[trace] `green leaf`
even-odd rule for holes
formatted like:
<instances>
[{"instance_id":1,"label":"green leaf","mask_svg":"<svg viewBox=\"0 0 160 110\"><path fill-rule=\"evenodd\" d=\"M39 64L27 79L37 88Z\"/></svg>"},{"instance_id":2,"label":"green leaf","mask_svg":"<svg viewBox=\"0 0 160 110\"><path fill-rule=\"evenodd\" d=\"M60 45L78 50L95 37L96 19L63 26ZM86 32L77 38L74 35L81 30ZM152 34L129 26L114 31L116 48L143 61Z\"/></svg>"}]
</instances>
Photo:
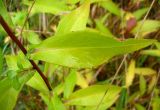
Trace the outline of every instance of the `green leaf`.
<instances>
[{"instance_id":1,"label":"green leaf","mask_svg":"<svg viewBox=\"0 0 160 110\"><path fill-rule=\"evenodd\" d=\"M3 70L3 54L1 48L0 49L0 76L2 74Z\"/></svg>"},{"instance_id":2,"label":"green leaf","mask_svg":"<svg viewBox=\"0 0 160 110\"><path fill-rule=\"evenodd\" d=\"M73 91L77 80L77 76L76 78L77 74L76 76L76 70L71 70L70 74L66 77L64 87L64 98L68 98Z\"/></svg>"},{"instance_id":3,"label":"green leaf","mask_svg":"<svg viewBox=\"0 0 160 110\"><path fill-rule=\"evenodd\" d=\"M58 14L63 13L67 11L68 11L68 6L66 5L64 0L59 1L61 0L37 0L34 5L31 12L31 13L35 14L33 13L45 13ZM23 3L29 6L31 6L32 2L33 1L27 0L23 0Z\"/></svg>"},{"instance_id":4,"label":"green leaf","mask_svg":"<svg viewBox=\"0 0 160 110\"><path fill-rule=\"evenodd\" d=\"M147 76L150 75L155 75L156 73L156 71L150 68L135 68L135 73L139 75Z\"/></svg>"},{"instance_id":5,"label":"green leaf","mask_svg":"<svg viewBox=\"0 0 160 110\"><path fill-rule=\"evenodd\" d=\"M65 106L64 105L61 100L56 93L54 93L54 96L52 92L50 95L47 95L40 93L41 96L43 100L44 100L48 107L48 110L66 110Z\"/></svg>"},{"instance_id":6,"label":"green leaf","mask_svg":"<svg viewBox=\"0 0 160 110\"><path fill-rule=\"evenodd\" d=\"M146 110L144 106L143 108L143 106L139 104L135 104L136 110Z\"/></svg>"},{"instance_id":7,"label":"green leaf","mask_svg":"<svg viewBox=\"0 0 160 110\"><path fill-rule=\"evenodd\" d=\"M67 15L63 18L62 19L59 23L56 34L58 35L59 34L63 34L73 31L83 30L86 29L86 26L88 19L90 8L90 2L87 0L85 3L75 10L71 12L71 13Z\"/></svg>"},{"instance_id":8,"label":"green leaf","mask_svg":"<svg viewBox=\"0 0 160 110\"><path fill-rule=\"evenodd\" d=\"M156 42L155 44L158 49L160 49L160 42Z\"/></svg>"},{"instance_id":9,"label":"green leaf","mask_svg":"<svg viewBox=\"0 0 160 110\"><path fill-rule=\"evenodd\" d=\"M121 88L117 86L109 85L95 85L88 87L89 88L81 89L73 93L66 102L67 105L74 105L89 106L94 108L99 104L101 100L104 95L105 91L108 90L106 95L105 95L104 99L101 104L100 106L100 110L103 108L103 110L104 110L111 106L115 101L119 95L118 95L121 90ZM91 110L93 110L92 108Z\"/></svg>"},{"instance_id":10,"label":"green leaf","mask_svg":"<svg viewBox=\"0 0 160 110\"><path fill-rule=\"evenodd\" d=\"M14 26L10 17L10 15L9 15L3 2L3 0L0 0L0 14L11 28L15 27ZM4 34L5 32L2 28L0 24L0 33Z\"/></svg>"},{"instance_id":11,"label":"green leaf","mask_svg":"<svg viewBox=\"0 0 160 110\"><path fill-rule=\"evenodd\" d=\"M79 2L80 1L82 0L66 0L66 3L69 4L75 4Z\"/></svg>"},{"instance_id":12,"label":"green leaf","mask_svg":"<svg viewBox=\"0 0 160 110\"><path fill-rule=\"evenodd\" d=\"M151 45L156 40L138 39L140 40L133 39L129 39L125 41L119 41L112 38L107 37L104 35L97 32L91 31L87 30L89 31L83 31L73 32L63 35L51 37L45 40L39 45L36 47L35 52L34 52L30 55L31 59L37 60L41 60L65 66L79 68L88 68L95 67L105 62L106 62L112 57L116 55L124 54L132 52L138 50L147 46Z\"/></svg>"},{"instance_id":13,"label":"green leaf","mask_svg":"<svg viewBox=\"0 0 160 110\"><path fill-rule=\"evenodd\" d=\"M12 81L12 87L17 90L19 90L21 86L21 85L17 76L13 77L11 81Z\"/></svg>"},{"instance_id":14,"label":"green leaf","mask_svg":"<svg viewBox=\"0 0 160 110\"><path fill-rule=\"evenodd\" d=\"M17 26L15 25L22 26L23 26L25 21L26 15L27 17L27 12L25 11L21 11L19 12L15 12L11 13L14 15L11 17L14 25Z\"/></svg>"},{"instance_id":15,"label":"green leaf","mask_svg":"<svg viewBox=\"0 0 160 110\"><path fill-rule=\"evenodd\" d=\"M50 103L49 106L49 110L66 110L65 107L59 97L55 94L54 94L53 98L52 98Z\"/></svg>"},{"instance_id":16,"label":"green leaf","mask_svg":"<svg viewBox=\"0 0 160 110\"><path fill-rule=\"evenodd\" d=\"M126 86L127 88L132 85L133 80L135 76L135 60L131 60L130 64L129 65L128 70L126 76Z\"/></svg>"},{"instance_id":17,"label":"green leaf","mask_svg":"<svg viewBox=\"0 0 160 110\"><path fill-rule=\"evenodd\" d=\"M49 93L48 89L46 85L39 74L36 72L34 75L26 84L35 89L40 91L41 92L45 94L48 94Z\"/></svg>"},{"instance_id":18,"label":"green leaf","mask_svg":"<svg viewBox=\"0 0 160 110\"><path fill-rule=\"evenodd\" d=\"M28 40L29 43L34 44L38 44L42 41L41 40L37 34L33 32L23 32L24 37Z\"/></svg>"},{"instance_id":19,"label":"green leaf","mask_svg":"<svg viewBox=\"0 0 160 110\"><path fill-rule=\"evenodd\" d=\"M120 17L121 15L121 9L119 9L119 7L111 0L107 0L105 1L100 3L101 6L110 12Z\"/></svg>"},{"instance_id":20,"label":"green leaf","mask_svg":"<svg viewBox=\"0 0 160 110\"><path fill-rule=\"evenodd\" d=\"M146 81L143 75L140 75L140 83L139 88L140 86L140 92L142 96L145 92L146 90Z\"/></svg>"},{"instance_id":21,"label":"green leaf","mask_svg":"<svg viewBox=\"0 0 160 110\"><path fill-rule=\"evenodd\" d=\"M142 54L154 56L160 57L160 50L158 49L153 49L151 50L145 50L140 53Z\"/></svg>"},{"instance_id":22,"label":"green leaf","mask_svg":"<svg viewBox=\"0 0 160 110\"><path fill-rule=\"evenodd\" d=\"M154 20L145 20L144 22L142 21L138 22L137 26L132 30L132 33L136 35L137 33L138 31L140 36L141 35L140 37L142 37L152 32L157 31L160 27L160 21Z\"/></svg>"},{"instance_id":23,"label":"green leaf","mask_svg":"<svg viewBox=\"0 0 160 110\"><path fill-rule=\"evenodd\" d=\"M0 98L0 106L2 110L13 110L14 107L16 103L16 101L18 97L18 95L21 89L26 82L32 77L33 73L31 72L27 74L26 74L19 78L20 87L16 86L14 86L19 88L15 89L14 89L12 84L12 80L11 80L8 78L7 78L0 80L0 89L1 87L0 91L0 95L1 93Z\"/></svg>"},{"instance_id":24,"label":"green leaf","mask_svg":"<svg viewBox=\"0 0 160 110\"><path fill-rule=\"evenodd\" d=\"M133 12L133 14L137 20L141 19L143 15L147 12L149 8L144 8L140 9L136 10L138 11Z\"/></svg>"},{"instance_id":25,"label":"green leaf","mask_svg":"<svg viewBox=\"0 0 160 110\"><path fill-rule=\"evenodd\" d=\"M111 37L115 38L115 36L111 33L109 29L103 25L104 24L100 22L102 21L96 20L96 28L100 31L105 34L109 37Z\"/></svg>"},{"instance_id":26,"label":"green leaf","mask_svg":"<svg viewBox=\"0 0 160 110\"><path fill-rule=\"evenodd\" d=\"M116 110L124 110L126 104L127 94L127 88L123 88L121 91L121 94L119 98L118 102L116 106Z\"/></svg>"}]
</instances>

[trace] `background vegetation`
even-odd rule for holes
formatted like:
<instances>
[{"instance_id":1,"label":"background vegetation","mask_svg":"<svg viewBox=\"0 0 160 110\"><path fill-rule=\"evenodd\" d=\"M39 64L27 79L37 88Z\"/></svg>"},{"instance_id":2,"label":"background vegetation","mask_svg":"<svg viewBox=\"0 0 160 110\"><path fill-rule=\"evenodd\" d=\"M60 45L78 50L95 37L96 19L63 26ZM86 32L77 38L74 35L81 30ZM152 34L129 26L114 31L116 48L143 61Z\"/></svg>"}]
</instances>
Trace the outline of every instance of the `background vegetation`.
<instances>
[{"instance_id":1,"label":"background vegetation","mask_svg":"<svg viewBox=\"0 0 160 110\"><path fill-rule=\"evenodd\" d=\"M1 25L0 29L0 109L5 110L46 110L107 110L160 110L160 53L160 29L160 0L0 0L0 14L4 19L22 44L27 49L28 53L25 56L16 44L8 35ZM34 60L46 77L52 87L52 91L49 90L41 76L33 68L29 61L30 59Z\"/></svg>"}]
</instances>

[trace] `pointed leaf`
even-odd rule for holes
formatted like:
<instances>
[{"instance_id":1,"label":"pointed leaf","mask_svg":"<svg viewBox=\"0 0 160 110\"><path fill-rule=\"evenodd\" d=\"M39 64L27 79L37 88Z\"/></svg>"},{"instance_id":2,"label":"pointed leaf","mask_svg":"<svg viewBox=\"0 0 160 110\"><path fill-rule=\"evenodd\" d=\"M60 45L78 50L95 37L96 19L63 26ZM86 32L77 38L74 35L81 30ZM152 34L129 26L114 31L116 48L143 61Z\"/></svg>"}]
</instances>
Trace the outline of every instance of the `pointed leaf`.
<instances>
[{"instance_id":1,"label":"pointed leaf","mask_svg":"<svg viewBox=\"0 0 160 110\"><path fill-rule=\"evenodd\" d=\"M73 91L76 83L77 78L76 75L76 70L71 70L70 74L66 77L64 87L64 98L68 98Z\"/></svg>"},{"instance_id":2,"label":"pointed leaf","mask_svg":"<svg viewBox=\"0 0 160 110\"><path fill-rule=\"evenodd\" d=\"M77 105L86 106L90 106L94 108L99 104L101 100L104 95L105 91L108 90L107 94L105 95L104 99L101 104L100 107L101 108L103 108L103 110L107 108L113 104L117 98L119 93L121 90L121 88L117 86L109 85L93 85L95 86L91 86L87 88L79 90L73 93L67 101L66 104L69 105Z\"/></svg>"},{"instance_id":3,"label":"pointed leaf","mask_svg":"<svg viewBox=\"0 0 160 110\"><path fill-rule=\"evenodd\" d=\"M39 74L36 72L34 75L26 84L35 89L40 91L41 92L46 94L49 93L48 89L46 85Z\"/></svg>"},{"instance_id":4,"label":"pointed leaf","mask_svg":"<svg viewBox=\"0 0 160 110\"><path fill-rule=\"evenodd\" d=\"M160 27L160 21L154 20L145 20L143 24L143 21L138 22L137 26L132 30L133 35L134 34L138 34L136 33L139 32L139 35L143 36L142 37L152 32L153 32L157 31Z\"/></svg>"},{"instance_id":5,"label":"pointed leaf","mask_svg":"<svg viewBox=\"0 0 160 110\"><path fill-rule=\"evenodd\" d=\"M121 15L121 10L120 12L121 8L120 10L117 5L111 0L107 0L105 1L100 3L101 6L110 12L120 17Z\"/></svg>"},{"instance_id":6,"label":"pointed leaf","mask_svg":"<svg viewBox=\"0 0 160 110\"><path fill-rule=\"evenodd\" d=\"M136 10L138 11L133 12L133 14L137 20L141 19L142 16L147 12L149 8L144 8L140 9Z\"/></svg>"},{"instance_id":7,"label":"pointed leaf","mask_svg":"<svg viewBox=\"0 0 160 110\"><path fill-rule=\"evenodd\" d=\"M62 19L59 24L57 30L56 34L59 35L57 34L62 34L73 31L83 30L87 27L86 26L88 19L90 7L90 2L87 0L84 4L69 14L67 15L63 18Z\"/></svg>"},{"instance_id":8,"label":"pointed leaf","mask_svg":"<svg viewBox=\"0 0 160 110\"><path fill-rule=\"evenodd\" d=\"M77 32L73 32L63 35L59 36L51 37L43 41L41 44L36 47L36 51L31 54L31 59L37 60L41 60L65 66L79 68L89 68L97 66L107 61L112 57L116 55L124 54L132 52L148 46L154 42L156 41L154 40L141 39L139 40L133 39L129 39L125 41L119 41L112 38L107 37L104 35L97 32L91 31L79 31Z\"/></svg>"},{"instance_id":9,"label":"pointed leaf","mask_svg":"<svg viewBox=\"0 0 160 110\"><path fill-rule=\"evenodd\" d=\"M156 71L150 68L136 68L135 71L136 74L145 76L149 75L153 75L156 74Z\"/></svg>"},{"instance_id":10,"label":"pointed leaf","mask_svg":"<svg viewBox=\"0 0 160 110\"><path fill-rule=\"evenodd\" d=\"M66 4L65 5L65 1L55 0L37 0L34 5L32 9L31 13L48 13L55 14L59 14L63 12L68 11L68 8ZM31 6L32 2L33 1L27 0L23 0L23 4L30 6Z\"/></svg>"},{"instance_id":11,"label":"pointed leaf","mask_svg":"<svg viewBox=\"0 0 160 110\"><path fill-rule=\"evenodd\" d=\"M8 13L6 8L3 2L3 0L0 0L0 15L2 16L9 26L13 28L14 26L11 19L9 14ZM2 34L6 33L5 32L2 28L0 24L0 33Z\"/></svg>"},{"instance_id":12,"label":"pointed leaf","mask_svg":"<svg viewBox=\"0 0 160 110\"><path fill-rule=\"evenodd\" d=\"M132 59L129 65L128 70L126 76L126 87L130 87L128 86L132 85L133 80L135 75L135 61L133 60Z\"/></svg>"},{"instance_id":13,"label":"pointed leaf","mask_svg":"<svg viewBox=\"0 0 160 110\"><path fill-rule=\"evenodd\" d=\"M140 86L140 92L142 96L145 92L146 90L146 81L143 75L140 75L140 83L139 88Z\"/></svg>"},{"instance_id":14,"label":"pointed leaf","mask_svg":"<svg viewBox=\"0 0 160 110\"><path fill-rule=\"evenodd\" d=\"M160 57L160 50L158 49L153 49L151 50L145 50L140 53L142 54L154 56Z\"/></svg>"}]
</instances>

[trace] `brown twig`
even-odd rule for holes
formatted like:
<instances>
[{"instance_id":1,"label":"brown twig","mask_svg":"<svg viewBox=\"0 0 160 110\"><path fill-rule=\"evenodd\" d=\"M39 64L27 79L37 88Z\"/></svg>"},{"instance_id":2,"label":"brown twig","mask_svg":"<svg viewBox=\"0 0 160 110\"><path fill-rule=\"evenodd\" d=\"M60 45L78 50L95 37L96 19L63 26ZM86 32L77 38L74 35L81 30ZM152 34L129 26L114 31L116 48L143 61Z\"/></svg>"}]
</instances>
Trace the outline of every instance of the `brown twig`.
<instances>
[{"instance_id":1,"label":"brown twig","mask_svg":"<svg viewBox=\"0 0 160 110\"><path fill-rule=\"evenodd\" d=\"M27 52L27 51L21 43L14 34L10 28L1 15L0 16L0 23L4 29L13 41L14 41L26 56ZM50 91L52 90L51 86L48 80L45 76L40 69L33 60L29 60L33 67L39 74L42 78Z\"/></svg>"}]
</instances>

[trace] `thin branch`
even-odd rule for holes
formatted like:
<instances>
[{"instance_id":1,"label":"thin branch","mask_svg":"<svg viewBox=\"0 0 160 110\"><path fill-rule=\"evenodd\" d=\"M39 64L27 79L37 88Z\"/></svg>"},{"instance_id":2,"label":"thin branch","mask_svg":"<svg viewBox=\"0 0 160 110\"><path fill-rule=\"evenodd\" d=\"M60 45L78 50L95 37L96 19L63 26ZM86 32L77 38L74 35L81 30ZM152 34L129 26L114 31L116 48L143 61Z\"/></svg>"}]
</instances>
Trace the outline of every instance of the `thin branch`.
<instances>
[{"instance_id":1,"label":"thin branch","mask_svg":"<svg viewBox=\"0 0 160 110\"><path fill-rule=\"evenodd\" d=\"M140 27L139 27L137 32L135 36L135 39L139 37L138 36L144 23L148 16L152 8L154 3L155 3L156 0L153 0L144 18L143 19L141 24Z\"/></svg>"},{"instance_id":2,"label":"thin branch","mask_svg":"<svg viewBox=\"0 0 160 110\"><path fill-rule=\"evenodd\" d=\"M111 85L113 83L116 78L116 76L117 76L119 72L122 67L122 66L125 61L127 57L127 55L124 55L123 59L120 64L114 76L113 75L113 79L111 81ZM100 105L103 101L105 96L106 96L107 93L109 88L106 88L106 90L104 94L96 108L96 110L98 110L100 106Z\"/></svg>"},{"instance_id":3,"label":"thin branch","mask_svg":"<svg viewBox=\"0 0 160 110\"><path fill-rule=\"evenodd\" d=\"M1 15L0 16L0 23L4 29L8 34L13 41L14 41L26 56L27 52L27 51L21 43L14 34L10 28ZM39 74L42 78L50 91L52 90L50 83L49 83L47 78L45 76L40 69L33 60L29 60L33 67Z\"/></svg>"},{"instance_id":4,"label":"thin branch","mask_svg":"<svg viewBox=\"0 0 160 110\"><path fill-rule=\"evenodd\" d=\"M30 14L32 9L34 5L36 0L34 0L27 14L27 16L24 23L20 33L20 36L22 36L22 33L24 29L25 25L26 24Z\"/></svg>"}]
</instances>

